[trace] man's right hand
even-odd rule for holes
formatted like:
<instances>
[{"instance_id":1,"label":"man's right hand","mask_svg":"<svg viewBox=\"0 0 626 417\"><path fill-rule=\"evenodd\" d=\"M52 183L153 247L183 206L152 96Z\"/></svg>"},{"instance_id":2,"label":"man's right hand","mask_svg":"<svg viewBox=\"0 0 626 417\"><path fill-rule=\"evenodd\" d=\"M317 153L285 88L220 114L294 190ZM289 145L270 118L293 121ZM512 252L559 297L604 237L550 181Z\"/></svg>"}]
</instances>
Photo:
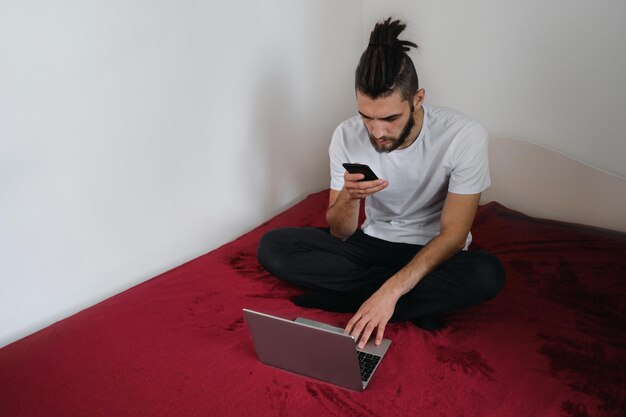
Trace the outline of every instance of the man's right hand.
<instances>
[{"instance_id":1,"label":"man's right hand","mask_svg":"<svg viewBox=\"0 0 626 417\"><path fill-rule=\"evenodd\" d=\"M388 186L388 181L381 179L370 181L361 181L365 175L360 173L352 174L346 171L344 174L344 190L351 199L363 199L382 190Z\"/></svg>"},{"instance_id":2,"label":"man's right hand","mask_svg":"<svg viewBox=\"0 0 626 417\"><path fill-rule=\"evenodd\" d=\"M344 188L340 191L331 189L329 197L329 207L326 214L326 218L330 227L331 235L339 239L345 240L354 233L358 226L358 220L360 201L368 196L380 191L388 186L388 181L379 179L372 181L359 181L364 178L364 174L351 174L346 171L344 175Z\"/></svg>"}]
</instances>

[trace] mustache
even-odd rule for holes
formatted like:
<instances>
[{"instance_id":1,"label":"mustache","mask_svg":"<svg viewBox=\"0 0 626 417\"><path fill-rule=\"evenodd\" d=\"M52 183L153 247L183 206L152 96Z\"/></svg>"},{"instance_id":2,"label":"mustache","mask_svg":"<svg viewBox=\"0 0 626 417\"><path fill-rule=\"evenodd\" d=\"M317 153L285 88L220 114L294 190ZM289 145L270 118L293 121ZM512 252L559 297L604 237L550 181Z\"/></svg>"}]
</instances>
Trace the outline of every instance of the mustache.
<instances>
[{"instance_id":1,"label":"mustache","mask_svg":"<svg viewBox=\"0 0 626 417\"><path fill-rule=\"evenodd\" d=\"M385 136L378 138L374 137L373 135L369 134L370 139L374 141L396 141L399 139L394 137L389 136Z\"/></svg>"}]
</instances>

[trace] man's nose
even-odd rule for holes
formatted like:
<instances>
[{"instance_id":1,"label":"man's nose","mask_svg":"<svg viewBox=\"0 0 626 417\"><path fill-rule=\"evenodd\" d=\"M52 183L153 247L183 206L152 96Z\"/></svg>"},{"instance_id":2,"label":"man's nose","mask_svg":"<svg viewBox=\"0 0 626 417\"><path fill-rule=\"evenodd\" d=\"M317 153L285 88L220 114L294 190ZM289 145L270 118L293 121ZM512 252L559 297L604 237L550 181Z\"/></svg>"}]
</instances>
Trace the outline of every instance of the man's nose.
<instances>
[{"instance_id":1,"label":"man's nose","mask_svg":"<svg viewBox=\"0 0 626 417\"><path fill-rule=\"evenodd\" d=\"M386 134L386 130L383 125L382 122L377 121L373 121L371 127L371 133L374 138L379 139L385 136Z\"/></svg>"}]
</instances>

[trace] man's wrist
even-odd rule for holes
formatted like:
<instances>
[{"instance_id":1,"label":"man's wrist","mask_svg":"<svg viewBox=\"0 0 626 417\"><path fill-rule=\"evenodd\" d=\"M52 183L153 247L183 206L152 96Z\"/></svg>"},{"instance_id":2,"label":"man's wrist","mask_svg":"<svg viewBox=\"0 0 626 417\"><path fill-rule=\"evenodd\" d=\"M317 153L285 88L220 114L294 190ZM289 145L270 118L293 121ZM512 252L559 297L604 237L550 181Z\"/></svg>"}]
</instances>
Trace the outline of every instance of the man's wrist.
<instances>
[{"instance_id":1,"label":"man's wrist","mask_svg":"<svg viewBox=\"0 0 626 417\"><path fill-rule=\"evenodd\" d=\"M343 216L346 213L351 213L358 212L360 205L360 199L352 199L350 195L343 188L339 194L333 205L329 207L329 211L331 211L337 215ZM338 213L344 213L342 215Z\"/></svg>"},{"instance_id":2,"label":"man's wrist","mask_svg":"<svg viewBox=\"0 0 626 417\"><path fill-rule=\"evenodd\" d=\"M352 196L345 188L343 188L340 193L339 198L341 200L345 203L348 204L356 205L356 206L360 205L360 203L362 199L359 197Z\"/></svg>"},{"instance_id":3,"label":"man's wrist","mask_svg":"<svg viewBox=\"0 0 626 417\"><path fill-rule=\"evenodd\" d=\"M383 286L386 286L389 294L397 299L398 299L413 289L419 280L416 281L414 277L411 277L412 270L405 267L387 280Z\"/></svg>"},{"instance_id":4,"label":"man's wrist","mask_svg":"<svg viewBox=\"0 0 626 417\"><path fill-rule=\"evenodd\" d=\"M390 297L396 301L408 291L407 289L406 292L401 284L395 280L395 275L385 282L382 287L381 285L381 289L385 292L388 297Z\"/></svg>"}]
</instances>

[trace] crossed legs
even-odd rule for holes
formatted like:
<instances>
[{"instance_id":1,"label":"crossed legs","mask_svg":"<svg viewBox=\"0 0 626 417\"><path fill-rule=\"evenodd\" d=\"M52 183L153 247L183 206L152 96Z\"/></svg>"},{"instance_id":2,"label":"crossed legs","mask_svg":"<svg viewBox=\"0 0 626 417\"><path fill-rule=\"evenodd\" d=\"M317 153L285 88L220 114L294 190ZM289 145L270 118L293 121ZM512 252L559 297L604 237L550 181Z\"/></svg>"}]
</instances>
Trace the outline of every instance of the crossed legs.
<instances>
[{"instance_id":1,"label":"crossed legs","mask_svg":"<svg viewBox=\"0 0 626 417\"><path fill-rule=\"evenodd\" d=\"M287 282L312 290L314 294L306 294L295 300L299 305L322 308L333 311L354 312L389 278L408 263L423 246L390 242L368 236L359 230L344 242L333 237L326 228L283 228L273 230L265 234L260 241L257 254L259 261L268 272ZM480 303L493 297L503 289L505 277L504 270L499 260L487 251L462 251L455 255L421 280L413 290L401 297L396 306L392 321L412 320L417 323L420 319L442 316Z\"/></svg>"}]
</instances>

